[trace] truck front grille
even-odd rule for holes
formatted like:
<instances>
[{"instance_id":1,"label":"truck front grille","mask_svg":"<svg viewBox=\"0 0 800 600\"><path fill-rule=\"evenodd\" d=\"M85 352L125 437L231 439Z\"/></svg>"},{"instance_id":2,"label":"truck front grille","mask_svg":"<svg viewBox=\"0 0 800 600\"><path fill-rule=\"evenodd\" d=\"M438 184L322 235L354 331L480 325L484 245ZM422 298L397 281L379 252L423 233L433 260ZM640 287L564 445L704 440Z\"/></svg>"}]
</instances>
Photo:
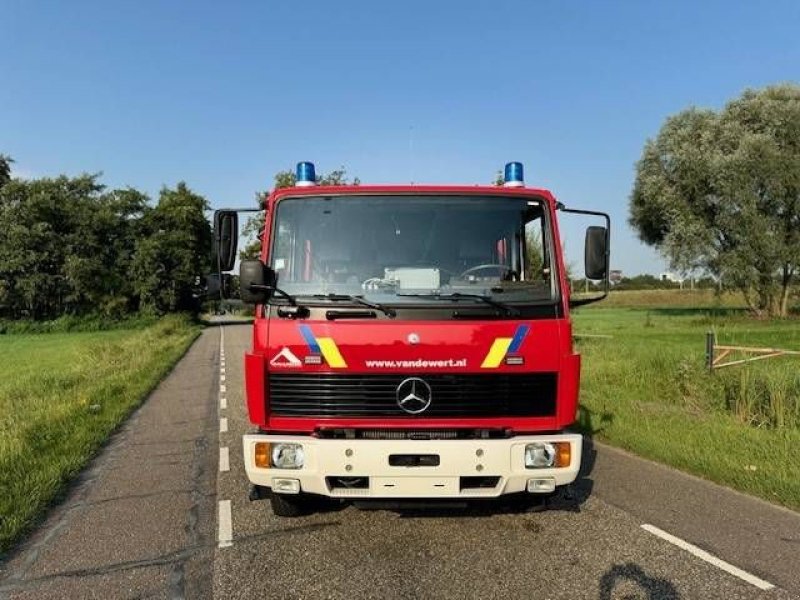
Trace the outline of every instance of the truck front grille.
<instances>
[{"instance_id":1,"label":"truck front grille","mask_svg":"<svg viewBox=\"0 0 800 600\"><path fill-rule=\"evenodd\" d=\"M556 415L557 374L553 372L517 374L398 374L362 375L340 374L270 374L268 395L271 413L277 416L376 417L407 417L411 419L458 417L543 417ZM411 415L401 409L397 401L397 388L406 378L414 376L423 380L431 387L431 402L428 408L419 414Z\"/></svg>"}]
</instances>

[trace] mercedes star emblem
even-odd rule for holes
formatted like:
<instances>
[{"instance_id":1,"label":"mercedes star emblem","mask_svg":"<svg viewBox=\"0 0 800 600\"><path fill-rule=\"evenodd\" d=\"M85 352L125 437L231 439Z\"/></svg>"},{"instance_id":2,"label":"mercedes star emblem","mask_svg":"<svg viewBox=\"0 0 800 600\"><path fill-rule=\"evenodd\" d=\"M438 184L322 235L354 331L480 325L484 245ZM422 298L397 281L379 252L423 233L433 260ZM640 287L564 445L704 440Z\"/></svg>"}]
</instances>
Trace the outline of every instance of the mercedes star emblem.
<instances>
[{"instance_id":1,"label":"mercedes star emblem","mask_svg":"<svg viewBox=\"0 0 800 600\"><path fill-rule=\"evenodd\" d=\"M405 412L411 414L418 414L423 412L430 406L432 398L432 393L430 385L420 378L412 377L404 380L399 384L396 390L397 405Z\"/></svg>"}]
</instances>

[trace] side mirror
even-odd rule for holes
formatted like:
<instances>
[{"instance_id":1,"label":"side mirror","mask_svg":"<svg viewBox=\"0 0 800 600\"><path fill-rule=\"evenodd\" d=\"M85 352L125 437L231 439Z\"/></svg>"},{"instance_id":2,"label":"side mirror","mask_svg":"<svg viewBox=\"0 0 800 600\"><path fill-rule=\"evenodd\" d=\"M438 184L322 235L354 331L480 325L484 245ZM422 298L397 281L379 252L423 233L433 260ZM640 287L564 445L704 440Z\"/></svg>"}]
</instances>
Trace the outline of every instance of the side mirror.
<instances>
[{"instance_id":1,"label":"side mirror","mask_svg":"<svg viewBox=\"0 0 800 600\"><path fill-rule=\"evenodd\" d=\"M219 271L229 271L233 269L235 263L238 243L238 216L236 211L228 210L217 210L214 214L214 253L219 266Z\"/></svg>"},{"instance_id":2,"label":"side mirror","mask_svg":"<svg viewBox=\"0 0 800 600\"><path fill-rule=\"evenodd\" d=\"M586 229L585 246L585 275L587 279L596 280L601 280L606 278L608 269L608 232L605 227L597 226L591 226Z\"/></svg>"},{"instance_id":3,"label":"side mirror","mask_svg":"<svg viewBox=\"0 0 800 600\"><path fill-rule=\"evenodd\" d=\"M243 302L251 304L262 304L268 301L272 295L277 282L277 274L273 269L265 265L259 260L243 260L240 264L240 276L239 280L240 288L240 297Z\"/></svg>"}]
</instances>

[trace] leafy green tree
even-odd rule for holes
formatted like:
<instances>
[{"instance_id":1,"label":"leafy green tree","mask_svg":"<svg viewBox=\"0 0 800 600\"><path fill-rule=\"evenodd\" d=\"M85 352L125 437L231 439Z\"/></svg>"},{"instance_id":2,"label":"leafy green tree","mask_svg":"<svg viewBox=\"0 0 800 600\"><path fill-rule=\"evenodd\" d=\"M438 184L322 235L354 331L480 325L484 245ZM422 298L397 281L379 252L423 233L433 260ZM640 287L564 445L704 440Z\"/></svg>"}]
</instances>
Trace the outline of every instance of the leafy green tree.
<instances>
[{"instance_id":1,"label":"leafy green tree","mask_svg":"<svg viewBox=\"0 0 800 600\"><path fill-rule=\"evenodd\" d=\"M141 218L147 208L147 197L133 189L106 192L95 176L84 175L76 178L61 177L26 181L14 179L0 189L0 289L0 315L7 317L53 318L66 313L73 314L100 312L111 314L136 308L129 270Z\"/></svg>"},{"instance_id":2,"label":"leafy green tree","mask_svg":"<svg viewBox=\"0 0 800 600\"><path fill-rule=\"evenodd\" d=\"M263 211L251 217L246 222L242 232L248 241L244 248L240 252L240 258L258 258L260 254L265 219L265 215ZM348 180L345 168L342 167L322 176L317 176L317 184L329 186L342 185L360 185L360 180L356 177L352 181ZM273 190L292 187L296 184L296 176L294 172L288 170L278 172L274 177L274 185ZM264 208L270 192L258 192L255 197L259 207Z\"/></svg>"},{"instance_id":3,"label":"leafy green tree","mask_svg":"<svg viewBox=\"0 0 800 600\"><path fill-rule=\"evenodd\" d=\"M0 187L2 187L7 183L11 181L11 165L14 161L11 157L0 153Z\"/></svg>"},{"instance_id":4,"label":"leafy green tree","mask_svg":"<svg viewBox=\"0 0 800 600\"><path fill-rule=\"evenodd\" d=\"M210 270L211 231L205 216L207 202L180 183L175 190L162 189L158 205L151 209L147 196L132 188L107 191L94 174L71 178L64 176L31 180L8 179L0 189L0 318L52 319L65 314L103 313L113 315L136 310L141 306L156 312L196 309L196 301L192 293L196 276Z\"/></svg>"},{"instance_id":5,"label":"leafy green tree","mask_svg":"<svg viewBox=\"0 0 800 600\"><path fill-rule=\"evenodd\" d=\"M157 313L177 311L197 311L200 307L194 292L196 279L211 270L211 253L212 235L210 225L204 214L211 208L205 198L192 192L182 181L175 189L163 188L156 207L144 215L142 226L143 234L137 242L131 265L134 291L139 298L143 309Z\"/></svg>"},{"instance_id":6,"label":"leafy green tree","mask_svg":"<svg viewBox=\"0 0 800 600\"><path fill-rule=\"evenodd\" d=\"M77 178L60 177L53 179L46 178L32 181L12 180L0 189L0 249L0 312L11 317L51 318L67 312L74 313L81 312L76 281L70 279L66 273L68 259L82 260L90 254L82 236L82 220L98 200L103 189L94 176L85 175Z\"/></svg>"},{"instance_id":7,"label":"leafy green tree","mask_svg":"<svg viewBox=\"0 0 800 600\"><path fill-rule=\"evenodd\" d=\"M70 287L67 301L80 308L80 312L100 312L111 315L136 309L138 304L130 274L136 242L141 232L141 219L151 210L147 205L147 196L131 188L104 193L91 202L86 202L76 207L74 242L65 261L64 276Z\"/></svg>"},{"instance_id":8,"label":"leafy green tree","mask_svg":"<svg viewBox=\"0 0 800 600\"><path fill-rule=\"evenodd\" d=\"M800 85L780 85L759 90L748 90L720 111L689 109L667 119L656 138L647 141L637 167L636 178L630 201L630 222L644 242L661 250L675 269L682 271L702 270L722 279L726 286L740 290L755 313L782 316L787 314L790 291L800 265Z\"/></svg>"}]
</instances>

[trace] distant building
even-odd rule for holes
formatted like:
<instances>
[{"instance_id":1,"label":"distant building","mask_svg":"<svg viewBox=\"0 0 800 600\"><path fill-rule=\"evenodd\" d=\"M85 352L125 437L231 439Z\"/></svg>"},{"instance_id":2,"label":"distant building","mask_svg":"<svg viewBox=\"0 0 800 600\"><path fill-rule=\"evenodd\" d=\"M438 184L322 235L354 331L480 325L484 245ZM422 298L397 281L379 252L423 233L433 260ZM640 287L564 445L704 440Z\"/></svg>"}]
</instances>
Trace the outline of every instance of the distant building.
<instances>
[{"instance_id":1,"label":"distant building","mask_svg":"<svg viewBox=\"0 0 800 600\"><path fill-rule=\"evenodd\" d=\"M611 284L616 284L620 283L623 278L623 274L622 270L611 270L609 273L609 279Z\"/></svg>"},{"instance_id":2,"label":"distant building","mask_svg":"<svg viewBox=\"0 0 800 600\"><path fill-rule=\"evenodd\" d=\"M684 279L678 275L674 273L667 272L659 274L659 278L661 281L682 284Z\"/></svg>"}]
</instances>

